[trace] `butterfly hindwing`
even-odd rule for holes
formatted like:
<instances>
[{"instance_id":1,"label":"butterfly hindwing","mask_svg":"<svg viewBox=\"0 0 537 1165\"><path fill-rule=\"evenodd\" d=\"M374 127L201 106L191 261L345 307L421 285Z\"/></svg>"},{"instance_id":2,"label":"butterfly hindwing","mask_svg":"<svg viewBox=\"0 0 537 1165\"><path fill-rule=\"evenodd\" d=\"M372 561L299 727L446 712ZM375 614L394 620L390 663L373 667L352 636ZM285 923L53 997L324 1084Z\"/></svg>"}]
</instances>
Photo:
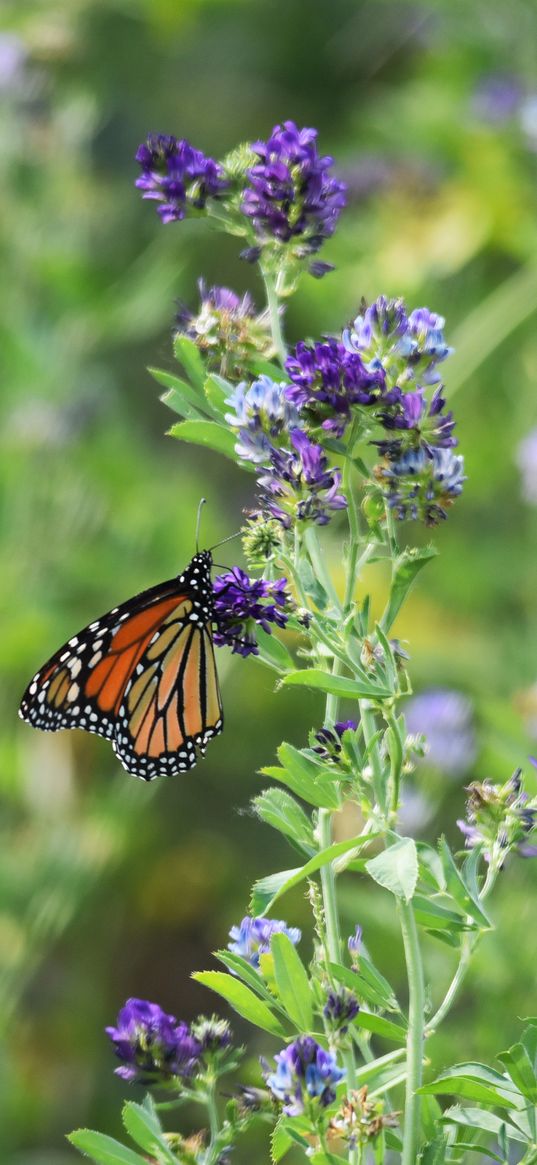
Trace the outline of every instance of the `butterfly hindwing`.
<instances>
[{"instance_id":1,"label":"butterfly hindwing","mask_svg":"<svg viewBox=\"0 0 537 1165\"><path fill-rule=\"evenodd\" d=\"M212 595L209 552L200 552L182 575L143 592L89 625L65 644L39 671L25 691L19 715L35 727L50 731L79 727L112 740L117 755L127 770L148 780L162 772L172 774L192 767L208 740L222 729L222 715L211 635Z\"/></svg>"}]
</instances>

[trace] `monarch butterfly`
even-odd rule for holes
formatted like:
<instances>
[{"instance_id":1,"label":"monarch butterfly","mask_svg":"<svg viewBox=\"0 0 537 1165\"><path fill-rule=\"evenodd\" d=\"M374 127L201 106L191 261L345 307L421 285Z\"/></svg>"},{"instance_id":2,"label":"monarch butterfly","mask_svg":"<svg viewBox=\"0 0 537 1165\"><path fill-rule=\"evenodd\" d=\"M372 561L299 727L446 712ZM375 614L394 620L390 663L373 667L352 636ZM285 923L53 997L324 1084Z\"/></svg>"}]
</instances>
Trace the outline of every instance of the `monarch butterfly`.
<instances>
[{"instance_id":1,"label":"monarch butterfly","mask_svg":"<svg viewBox=\"0 0 537 1165\"><path fill-rule=\"evenodd\" d=\"M22 698L19 715L34 727L49 731L78 727L108 739L126 771L148 781L162 774L171 775L191 769L211 738L223 730L223 716L212 640L213 592L210 574L213 559L209 549L196 553L182 575L145 590L96 620L64 644L36 674Z\"/></svg>"}]
</instances>

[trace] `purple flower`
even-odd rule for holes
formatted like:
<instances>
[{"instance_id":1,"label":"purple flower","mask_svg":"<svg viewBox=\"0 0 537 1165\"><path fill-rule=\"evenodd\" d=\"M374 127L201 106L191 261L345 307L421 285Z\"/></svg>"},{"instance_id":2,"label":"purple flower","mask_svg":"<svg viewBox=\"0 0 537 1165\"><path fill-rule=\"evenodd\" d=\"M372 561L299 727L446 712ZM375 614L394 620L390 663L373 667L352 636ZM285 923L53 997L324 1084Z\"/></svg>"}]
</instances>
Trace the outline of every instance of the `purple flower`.
<instances>
[{"instance_id":1,"label":"purple flower","mask_svg":"<svg viewBox=\"0 0 537 1165\"><path fill-rule=\"evenodd\" d=\"M385 454L393 459L419 442L427 452L435 448L451 448L459 443L453 435L455 423L452 411L443 412L446 402L443 388L439 385L429 401L422 386L410 391L393 392L389 407L379 409L379 418L384 428L390 433L390 437L372 442Z\"/></svg>"},{"instance_id":2,"label":"purple flower","mask_svg":"<svg viewBox=\"0 0 537 1165\"><path fill-rule=\"evenodd\" d=\"M286 390L286 397L316 423L338 436L342 436L351 418L352 405L369 406L384 395L385 379L382 369L370 371L366 368L359 353L349 353L341 343L333 338L310 345L301 341L286 362L286 369L293 383Z\"/></svg>"},{"instance_id":3,"label":"purple flower","mask_svg":"<svg viewBox=\"0 0 537 1165\"><path fill-rule=\"evenodd\" d=\"M357 722L353 720L349 720L344 722L336 722L332 728L324 727L315 734L316 745L312 750L324 760L329 761L337 764L340 760L342 749L341 739L345 731L356 731L357 727Z\"/></svg>"},{"instance_id":4,"label":"purple flower","mask_svg":"<svg viewBox=\"0 0 537 1165\"><path fill-rule=\"evenodd\" d=\"M239 456L245 460L266 466L270 464L274 444L283 436L287 437L288 431L298 424L299 417L296 408L286 397L287 382L275 382L267 375L262 375L248 387L243 382L237 386L227 401L234 412L226 415L226 419L231 426L237 430L238 439L235 447Z\"/></svg>"},{"instance_id":5,"label":"purple flower","mask_svg":"<svg viewBox=\"0 0 537 1165\"><path fill-rule=\"evenodd\" d=\"M528 843L528 837L537 827L537 798L530 798L523 786L521 769L517 769L504 785L500 786L487 779L482 782L474 782L468 787L467 812L466 820L458 820L457 824L464 836L466 848L483 847L485 859L489 862L494 861L498 868L502 867L509 852L514 851L525 857L537 856L537 846Z\"/></svg>"},{"instance_id":6,"label":"purple flower","mask_svg":"<svg viewBox=\"0 0 537 1165\"><path fill-rule=\"evenodd\" d=\"M521 473L522 483L522 493L524 500L533 505L537 505L537 428L534 428L525 436L518 446L516 457L517 464Z\"/></svg>"},{"instance_id":7,"label":"purple flower","mask_svg":"<svg viewBox=\"0 0 537 1165\"><path fill-rule=\"evenodd\" d=\"M206 1053L213 1054L224 1051L230 1046L232 1039L232 1033L230 1025L226 1020L214 1015L210 1017L200 1016L191 1024L191 1031L200 1048L200 1055Z\"/></svg>"},{"instance_id":8,"label":"purple flower","mask_svg":"<svg viewBox=\"0 0 537 1165\"><path fill-rule=\"evenodd\" d=\"M288 927L285 921L245 916L238 926L233 926L230 931L230 937L233 941L228 944L228 949L244 958L258 969L261 954L270 953L270 942L273 934L285 933L292 943L296 945L301 940L301 932L298 928Z\"/></svg>"},{"instance_id":9,"label":"purple flower","mask_svg":"<svg viewBox=\"0 0 537 1165\"><path fill-rule=\"evenodd\" d=\"M360 1009L358 1001L354 993L342 987L329 992L323 1011L324 1018L331 1029L343 1035L348 1031L349 1025L357 1015Z\"/></svg>"},{"instance_id":10,"label":"purple flower","mask_svg":"<svg viewBox=\"0 0 537 1165\"><path fill-rule=\"evenodd\" d=\"M116 1074L129 1081L135 1081L144 1084L166 1084L175 1077L188 1077L195 1071L200 1051L200 1045L190 1032L186 1024L167 1014L157 1004L134 998L128 1000L119 1013L116 1027L106 1027L106 1032L113 1044L116 1055L122 1062L122 1066L116 1069Z\"/></svg>"},{"instance_id":11,"label":"purple flower","mask_svg":"<svg viewBox=\"0 0 537 1165\"><path fill-rule=\"evenodd\" d=\"M407 707L406 719L409 732L414 736L424 732L428 745L428 759L431 764L441 770L449 777L456 778L469 770L475 760L476 752L476 744L473 723L473 708L469 700L460 692L439 688L426 691L411 699Z\"/></svg>"},{"instance_id":12,"label":"purple flower","mask_svg":"<svg viewBox=\"0 0 537 1165\"><path fill-rule=\"evenodd\" d=\"M362 928L358 923L356 925L354 934L350 935L347 943L348 949L352 959L353 965L357 964L362 948Z\"/></svg>"},{"instance_id":13,"label":"purple flower","mask_svg":"<svg viewBox=\"0 0 537 1165\"><path fill-rule=\"evenodd\" d=\"M343 341L349 352L359 352L369 369L383 369L390 385L402 387L404 383L412 381L423 384L436 384L440 379L436 366L453 351L446 343L443 334L444 318L425 307L415 309L408 315L403 299L388 299L381 295L372 305L363 309L343 335Z\"/></svg>"},{"instance_id":14,"label":"purple flower","mask_svg":"<svg viewBox=\"0 0 537 1165\"><path fill-rule=\"evenodd\" d=\"M316 145L317 133L314 129L299 129L293 121L287 121L282 125L275 126L268 141L256 141L251 147L259 160L248 172L249 184L243 193L242 212L251 219L256 235L262 244L275 241L282 244L299 243L299 257L316 252L325 238L333 234L340 213L345 204L345 186L330 175L333 158L319 156Z\"/></svg>"},{"instance_id":15,"label":"purple flower","mask_svg":"<svg viewBox=\"0 0 537 1165\"><path fill-rule=\"evenodd\" d=\"M266 1075L266 1082L274 1097L283 1103L283 1110L286 1115L295 1116L303 1114L308 1103L312 1100L317 1100L320 1107L327 1107L336 1099L335 1086L345 1077L345 1071L337 1065L335 1056L321 1047L313 1037L301 1036L275 1056L276 1070Z\"/></svg>"},{"instance_id":16,"label":"purple flower","mask_svg":"<svg viewBox=\"0 0 537 1165\"><path fill-rule=\"evenodd\" d=\"M329 466L327 458L322 448L311 441L301 429L291 429L290 435L293 451L275 449L271 450L271 469L258 479L263 491L263 500L267 511L287 528L291 526L293 519L301 521L312 521L325 526L330 520L333 512L347 507L346 497L340 492L341 473Z\"/></svg>"},{"instance_id":17,"label":"purple flower","mask_svg":"<svg viewBox=\"0 0 537 1165\"><path fill-rule=\"evenodd\" d=\"M143 192L142 198L159 202L157 209L163 223L183 220L188 208L204 209L207 199L223 197L228 187L222 168L217 162L196 149L185 139L178 140L172 135L151 134L145 143L138 148L135 156L143 171L134 184Z\"/></svg>"},{"instance_id":18,"label":"purple flower","mask_svg":"<svg viewBox=\"0 0 537 1165\"><path fill-rule=\"evenodd\" d=\"M236 377L240 376L250 360L261 355L269 359L274 353L267 311L256 314L251 296L247 293L241 297L229 288L217 286L207 289L204 280L200 279L198 284L200 293L200 306L197 315L182 306L176 316L177 334L189 336L204 355L208 369L217 368L223 375L230 374Z\"/></svg>"},{"instance_id":19,"label":"purple flower","mask_svg":"<svg viewBox=\"0 0 537 1165\"><path fill-rule=\"evenodd\" d=\"M234 653L246 656L259 653L256 637L256 627L260 626L267 634L271 634L273 625L282 628L286 625L291 602L285 578L269 581L251 578L237 566L214 580L214 618L216 626L214 637L215 644L219 646L231 646Z\"/></svg>"},{"instance_id":20,"label":"purple flower","mask_svg":"<svg viewBox=\"0 0 537 1165\"><path fill-rule=\"evenodd\" d=\"M399 520L421 520L428 526L433 526L447 517L447 511L462 491L466 478L464 474L464 460L462 456L453 454L452 449L434 448L430 451L420 447L408 450L395 460L385 462L375 468L375 475L385 488L384 493L388 504Z\"/></svg>"}]
</instances>

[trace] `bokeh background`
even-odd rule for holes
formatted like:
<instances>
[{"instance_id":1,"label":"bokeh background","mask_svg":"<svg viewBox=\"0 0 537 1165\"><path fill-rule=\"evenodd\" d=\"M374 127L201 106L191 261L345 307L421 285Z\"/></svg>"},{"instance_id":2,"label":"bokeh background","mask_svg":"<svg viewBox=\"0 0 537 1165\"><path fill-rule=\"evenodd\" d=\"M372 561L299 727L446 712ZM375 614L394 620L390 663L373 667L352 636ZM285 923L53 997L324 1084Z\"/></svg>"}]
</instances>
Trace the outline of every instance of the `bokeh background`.
<instances>
[{"instance_id":1,"label":"bokeh background","mask_svg":"<svg viewBox=\"0 0 537 1165\"><path fill-rule=\"evenodd\" d=\"M24 0L3 0L0 39L0 193L2 408L0 479L2 486L0 832L0 1156L14 1165L60 1165L78 1158L64 1143L65 1131L86 1124L117 1134L123 1085L116 1077L103 1029L128 994L154 998L186 1019L213 1002L189 980L244 912L253 878L290 864L283 842L248 814L248 801L282 736L300 745L323 713L313 695L274 693L272 676L257 663L219 653L227 717L227 729L192 776L146 787L125 776L104 741L77 732L41 736L16 720L19 695L38 664L79 626L138 590L176 572L192 553L196 501L208 496L203 538L210 543L236 529L250 481L214 455L182 447L163 435L170 421L146 366L171 367L170 332L176 298L195 304L197 276L260 295L254 269L239 261L236 244L195 221L163 228L135 191L133 153L148 130L178 133L218 157L242 140L266 136L275 121L288 117L319 128L321 148L334 154L350 189L349 206L324 254L338 269L323 282L305 279L287 314L291 339L338 329L355 313L361 297L399 294L443 313L457 353L445 368L468 470L466 494L435 538L442 552L423 574L397 631L408 643L416 693L440 687L457 695L413 705L412 728L432 732L433 747L406 797L405 827L422 838L445 830L455 845L468 777L504 778L537 747L537 439L535 310L537 306L537 10L532 0L377 0ZM517 1036L520 1017L535 1013L537 863L520 861L504 871L494 907L499 929L486 940L450 1022L430 1048L437 1066L464 1058L489 1060ZM360 920L372 954L397 984L401 981L400 953L390 904L343 880L341 894L349 932ZM435 993L447 981L453 957L447 946L430 945L428 970ZM299 892L284 904L289 922L306 924L306 904ZM371 574L369 584L382 591L383 577ZM260 1046L252 1046L252 1077Z\"/></svg>"}]
</instances>

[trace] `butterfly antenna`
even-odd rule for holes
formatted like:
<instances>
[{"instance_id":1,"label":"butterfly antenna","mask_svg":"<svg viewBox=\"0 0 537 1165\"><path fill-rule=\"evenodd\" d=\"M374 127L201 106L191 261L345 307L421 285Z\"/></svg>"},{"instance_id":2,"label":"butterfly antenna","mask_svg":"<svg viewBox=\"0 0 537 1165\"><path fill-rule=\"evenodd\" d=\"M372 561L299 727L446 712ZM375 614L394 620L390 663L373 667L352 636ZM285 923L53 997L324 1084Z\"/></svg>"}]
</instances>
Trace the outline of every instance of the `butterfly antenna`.
<instances>
[{"instance_id":1,"label":"butterfly antenna","mask_svg":"<svg viewBox=\"0 0 537 1165\"><path fill-rule=\"evenodd\" d=\"M200 552L199 551L199 539L201 520L202 509L206 502L206 498L202 497L199 503L197 512L196 531L195 541L196 547L196 553Z\"/></svg>"},{"instance_id":2,"label":"butterfly antenna","mask_svg":"<svg viewBox=\"0 0 537 1165\"><path fill-rule=\"evenodd\" d=\"M241 532L242 531L238 531L233 534L220 541L208 549L212 552L215 549L219 547L240 536Z\"/></svg>"}]
</instances>

